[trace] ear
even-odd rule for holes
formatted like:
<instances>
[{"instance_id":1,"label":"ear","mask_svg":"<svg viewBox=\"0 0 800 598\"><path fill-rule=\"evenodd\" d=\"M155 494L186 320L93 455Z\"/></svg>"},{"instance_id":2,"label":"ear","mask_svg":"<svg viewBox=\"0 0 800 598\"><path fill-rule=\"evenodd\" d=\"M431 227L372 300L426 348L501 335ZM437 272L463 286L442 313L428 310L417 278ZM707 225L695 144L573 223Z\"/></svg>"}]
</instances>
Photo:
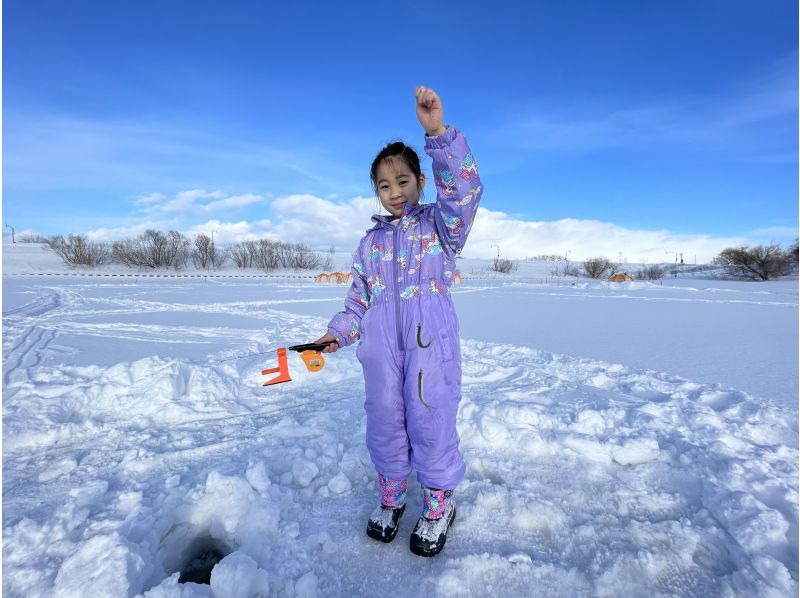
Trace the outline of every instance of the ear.
<instances>
[{"instance_id":1,"label":"ear","mask_svg":"<svg viewBox=\"0 0 800 598\"><path fill-rule=\"evenodd\" d=\"M426 181L425 175L424 173L420 173L418 180L418 186L420 191L424 188Z\"/></svg>"}]
</instances>

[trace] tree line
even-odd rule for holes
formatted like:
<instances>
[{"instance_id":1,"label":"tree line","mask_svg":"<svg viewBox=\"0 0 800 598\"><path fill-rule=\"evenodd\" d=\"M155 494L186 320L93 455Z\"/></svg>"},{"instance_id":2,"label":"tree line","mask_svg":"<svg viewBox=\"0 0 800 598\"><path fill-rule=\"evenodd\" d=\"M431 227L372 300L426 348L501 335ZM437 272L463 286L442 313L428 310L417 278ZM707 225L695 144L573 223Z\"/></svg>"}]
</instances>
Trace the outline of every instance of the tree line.
<instances>
[{"instance_id":1,"label":"tree line","mask_svg":"<svg viewBox=\"0 0 800 598\"><path fill-rule=\"evenodd\" d=\"M106 264L121 264L129 267L159 269L184 269L190 262L197 269L217 269L229 262L242 269L252 268L269 271L281 268L292 269L331 269L330 257L322 257L303 243L291 243L266 239L245 241L220 249L207 234L198 233L191 239L176 231L148 230L134 238L128 238L108 243L90 241L86 235L77 234L51 236L44 239L44 243L68 265L93 267Z\"/></svg>"}]
</instances>

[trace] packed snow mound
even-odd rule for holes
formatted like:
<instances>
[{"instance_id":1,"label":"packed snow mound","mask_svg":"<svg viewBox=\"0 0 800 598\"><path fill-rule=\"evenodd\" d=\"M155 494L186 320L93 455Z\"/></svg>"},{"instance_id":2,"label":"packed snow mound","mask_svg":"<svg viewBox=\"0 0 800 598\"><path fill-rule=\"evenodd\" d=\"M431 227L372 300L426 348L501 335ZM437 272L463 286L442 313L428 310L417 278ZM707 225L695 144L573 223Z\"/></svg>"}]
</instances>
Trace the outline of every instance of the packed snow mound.
<instances>
[{"instance_id":1,"label":"packed snow mound","mask_svg":"<svg viewBox=\"0 0 800 598\"><path fill-rule=\"evenodd\" d=\"M213 303L221 314L255 313L259 325L249 337L234 325L211 351L198 330L207 329L210 306L199 297L179 325L199 347L188 357L150 356L114 360L104 349L73 354L81 324L104 325L108 336L120 329L106 319L109 302L97 303L90 296L97 289L60 287L58 292L45 291L4 315L4 596L107 596L186 597L358 595L402 591L437 595L656 596L787 596L796 594L798 545L797 427L795 414L733 389L691 381L665 373L482 340L463 340L463 398L457 421L468 475L455 494L460 514L439 557L423 561L409 552L407 542L422 504L419 485L409 484L409 507L395 542L383 546L365 535L366 520L378 500L375 474L364 445L363 379L353 350L329 355L324 371L312 374L293 356L292 383L263 388L260 370L271 357L260 354L279 338L317 338L327 319L243 302ZM194 564L212 552L210 584L179 581ZM151 348L177 333L174 321L146 331ZM163 285L131 288L142 305L158 304ZM141 341L110 335L121 352ZM95 336L99 330L86 325L82 333ZM115 306L131 314L137 306Z\"/></svg>"}]
</instances>

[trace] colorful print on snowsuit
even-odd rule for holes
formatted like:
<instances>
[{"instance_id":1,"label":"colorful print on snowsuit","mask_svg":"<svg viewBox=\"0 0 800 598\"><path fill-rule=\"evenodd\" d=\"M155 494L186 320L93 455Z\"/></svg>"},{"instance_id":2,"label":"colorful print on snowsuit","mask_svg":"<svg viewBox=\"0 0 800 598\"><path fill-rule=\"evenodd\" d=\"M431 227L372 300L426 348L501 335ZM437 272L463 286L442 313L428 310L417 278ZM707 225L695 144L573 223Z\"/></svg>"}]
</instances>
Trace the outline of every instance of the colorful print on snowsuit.
<instances>
[{"instance_id":1,"label":"colorful print on snowsuit","mask_svg":"<svg viewBox=\"0 0 800 598\"><path fill-rule=\"evenodd\" d=\"M376 273L368 280L368 285L369 291L373 297L377 297L382 293L385 288L385 284L381 281L380 273Z\"/></svg>"},{"instance_id":2,"label":"colorful print on snowsuit","mask_svg":"<svg viewBox=\"0 0 800 598\"><path fill-rule=\"evenodd\" d=\"M447 169L442 169L444 170L435 171L435 177L443 194L448 197L454 194L456 187L456 182L451 171Z\"/></svg>"},{"instance_id":3,"label":"colorful print on snowsuit","mask_svg":"<svg viewBox=\"0 0 800 598\"><path fill-rule=\"evenodd\" d=\"M369 259L374 261L375 260L379 260L382 258L384 249L382 244L372 244L370 250L370 255Z\"/></svg>"},{"instance_id":4,"label":"colorful print on snowsuit","mask_svg":"<svg viewBox=\"0 0 800 598\"><path fill-rule=\"evenodd\" d=\"M398 250L398 261L399 265L402 270L406 270L408 266L407 262L408 250L404 249Z\"/></svg>"},{"instance_id":5,"label":"colorful print on snowsuit","mask_svg":"<svg viewBox=\"0 0 800 598\"><path fill-rule=\"evenodd\" d=\"M461 233L463 225L463 221L456 216L444 216L445 224L447 228L453 236L457 236Z\"/></svg>"},{"instance_id":6,"label":"colorful print on snowsuit","mask_svg":"<svg viewBox=\"0 0 800 598\"><path fill-rule=\"evenodd\" d=\"M419 297L423 295L422 290L418 286L414 285L409 285L400 295L402 299L409 299L413 297Z\"/></svg>"},{"instance_id":7,"label":"colorful print on snowsuit","mask_svg":"<svg viewBox=\"0 0 800 598\"><path fill-rule=\"evenodd\" d=\"M469 152L460 166L460 177L468 181L472 178L478 179L478 171L477 166L471 153Z\"/></svg>"}]
</instances>

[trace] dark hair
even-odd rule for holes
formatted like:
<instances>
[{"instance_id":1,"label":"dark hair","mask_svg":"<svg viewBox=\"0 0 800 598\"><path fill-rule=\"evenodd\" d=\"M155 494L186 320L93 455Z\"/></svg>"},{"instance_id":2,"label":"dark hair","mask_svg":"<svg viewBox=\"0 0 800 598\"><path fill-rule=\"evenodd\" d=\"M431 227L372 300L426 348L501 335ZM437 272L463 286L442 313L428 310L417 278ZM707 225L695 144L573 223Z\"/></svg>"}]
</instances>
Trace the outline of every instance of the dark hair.
<instances>
[{"instance_id":1,"label":"dark hair","mask_svg":"<svg viewBox=\"0 0 800 598\"><path fill-rule=\"evenodd\" d=\"M403 161L409 168L415 176L418 184L421 176L421 169L419 156L414 149L399 141L395 141L384 147L376 156L372 163L370 171L370 176L373 187L377 195L377 171L380 164L384 159L397 157Z\"/></svg>"}]
</instances>

